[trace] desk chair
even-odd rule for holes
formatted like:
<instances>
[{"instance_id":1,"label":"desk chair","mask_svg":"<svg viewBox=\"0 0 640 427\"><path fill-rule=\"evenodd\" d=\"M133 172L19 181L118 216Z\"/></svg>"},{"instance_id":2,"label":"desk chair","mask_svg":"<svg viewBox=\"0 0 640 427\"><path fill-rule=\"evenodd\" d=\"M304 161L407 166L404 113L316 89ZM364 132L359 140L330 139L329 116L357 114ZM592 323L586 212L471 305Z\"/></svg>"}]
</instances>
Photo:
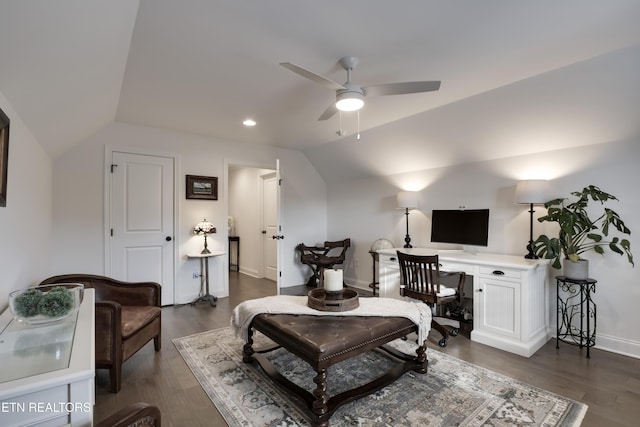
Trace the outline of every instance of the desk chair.
<instances>
[{"instance_id":1,"label":"desk chair","mask_svg":"<svg viewBox=\"0 0 640 427\"><path fill-rule=\"evenodd\" d=\"M436 311L441 317L442 305L456 301L462 303L464 296L464 285L467 275L463 272L440 272L439 267L438 255L412 255L397 251L400 268L400 295L420 300L432 307L436 306ZM437 321L438 316L432 318L432 327L441 333L443 337L439 342L440 347L446 347L449 334L453 336L458 335L459 324L450 332L441 324ZM458 282L455 288L445 286L440 284L441 277L458 275Z\"/></svg>"},{"instance_id":2,"label":"desk chair","mask_svg":"<svg viewBox=\"0 0 640 427\"><path fill-rule=\"evenodd\" d=\"M309 279L306 285L314 287L323 287L323 273L325 269L333 268L335 265L342 264L345 260L347 250L350 246L350 238L339 241L325 241L323 246L307 246L302 243L298 244L296 248L300 253L300 258L302 263L308 265L312 270L312 275Z\"/></svg>"}]
</instances>

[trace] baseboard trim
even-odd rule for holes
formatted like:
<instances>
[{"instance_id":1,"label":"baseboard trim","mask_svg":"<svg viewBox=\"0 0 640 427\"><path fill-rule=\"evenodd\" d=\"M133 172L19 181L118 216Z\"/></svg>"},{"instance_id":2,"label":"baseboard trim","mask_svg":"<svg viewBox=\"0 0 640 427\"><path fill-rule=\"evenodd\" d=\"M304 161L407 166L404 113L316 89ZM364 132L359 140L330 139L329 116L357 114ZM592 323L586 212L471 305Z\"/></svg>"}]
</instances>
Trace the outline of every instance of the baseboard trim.
<instances>
[{"instance_id":1,"label":"baseboard trim","mask_svg":"<svg viewBox=\"0 0 640 427\"><path fill-rule=\"evenodd\" d=\"M601 334L596 334L596 344L594 348L630 357L640 359L640 342L625 339Z\"/></svg>"}]
</instances>

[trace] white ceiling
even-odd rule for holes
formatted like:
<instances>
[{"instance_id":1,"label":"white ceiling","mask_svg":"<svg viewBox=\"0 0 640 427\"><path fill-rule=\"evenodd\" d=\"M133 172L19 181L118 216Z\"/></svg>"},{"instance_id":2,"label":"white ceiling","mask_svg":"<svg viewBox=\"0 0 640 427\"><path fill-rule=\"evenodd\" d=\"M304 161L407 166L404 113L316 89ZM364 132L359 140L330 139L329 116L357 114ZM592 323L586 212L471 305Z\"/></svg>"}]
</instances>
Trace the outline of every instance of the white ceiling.
<instances>
[{"instance_id":1,"label":"white ceiling","mask_svg":"<svg viewBox=\"0 0 640 427\"><path fill-rule=\"evenodd\" d=\"M640 134L637 113L640 109L640 2L633 0L540 0L536 1L354 0L347 1L239 0L0 0L0 89L43 146L54 158L114 120L196 133L226 140L264 144L304 150L327 181L392 173L628 138ZM323 122L316 120L334 99L334 92L278 66L280 62L293 62L342 83L346 76L337 61L347 54L361 59L351 78L359 85L418 80L442 80L441 90L431 93L369 98L360 114L361 140L355 140L356 113L341 115L347 137L338 137L339 116ZM250 129L240 123L249 116L259 123Z\"/></svg>"}]
</instances>

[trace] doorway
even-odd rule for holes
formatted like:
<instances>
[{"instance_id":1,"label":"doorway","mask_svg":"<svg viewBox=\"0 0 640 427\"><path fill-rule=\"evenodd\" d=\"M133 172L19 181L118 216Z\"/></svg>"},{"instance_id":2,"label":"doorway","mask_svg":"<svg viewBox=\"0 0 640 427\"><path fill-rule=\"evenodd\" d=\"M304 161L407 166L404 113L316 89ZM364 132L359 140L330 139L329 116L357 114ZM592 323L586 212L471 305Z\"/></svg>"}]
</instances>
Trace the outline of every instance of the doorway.
<instances>
[{"instance_id":1,"label":"doorway","mask_svg":"<svg viewBox=\"0 0 640 427\"><path fill-rule=\"evenodd\" d=\"M279 276L278 272L279 220L279 186L277 164L275 169L253 165L229 163L226 168L227 178L227 210L229 218L229 236L234 236L234 249L229 261L232 265L236 259L235 250L235 244L239 245L239 260L238 273L234 272L228 273L246 275L260 279L268 279L275 282L277 288ZM229 293L233 291L230 286Z\"/></svg>"}]
</instances>

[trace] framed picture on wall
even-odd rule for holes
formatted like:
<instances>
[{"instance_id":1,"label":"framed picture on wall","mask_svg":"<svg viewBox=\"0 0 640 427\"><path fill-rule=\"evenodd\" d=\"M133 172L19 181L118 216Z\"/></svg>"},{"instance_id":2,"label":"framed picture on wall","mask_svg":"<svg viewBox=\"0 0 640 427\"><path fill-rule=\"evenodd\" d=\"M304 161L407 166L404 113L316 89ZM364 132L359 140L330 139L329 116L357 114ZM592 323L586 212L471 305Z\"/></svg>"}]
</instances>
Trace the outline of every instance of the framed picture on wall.
<instances>
[{"instance_id":1,"label":"framed picture on wall","mask_svg":"<svg viewBox=\"0 0 640 427\"><path fill-rule=\"evenodd\" d=\"M186 175L186 199L218 200L218 178L216 177L199 176L191 175Z\"/></svg>"},{"instance_id":2,"label":"framed picture on wall","mask_svg":"<svg viewBox=\"0 0 640 427\"><path fill-rule=\"evenodd\" d=\"M9 131L10 120L0 108L0 207L6 207L7 189L8 163Z\"/></svg>"}]
</instances>

